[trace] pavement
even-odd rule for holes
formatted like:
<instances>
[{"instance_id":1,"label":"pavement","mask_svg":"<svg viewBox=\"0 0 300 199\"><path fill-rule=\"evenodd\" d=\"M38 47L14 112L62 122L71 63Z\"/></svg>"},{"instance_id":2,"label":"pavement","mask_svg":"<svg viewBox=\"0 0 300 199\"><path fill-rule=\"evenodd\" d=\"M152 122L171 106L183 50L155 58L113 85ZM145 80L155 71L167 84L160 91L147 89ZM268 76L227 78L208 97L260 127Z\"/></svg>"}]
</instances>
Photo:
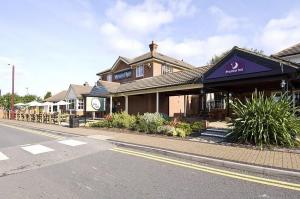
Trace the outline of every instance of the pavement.
<instances>
[{"instance_id":1,"label":"pavement","mask_svg":"<svg viewBox=\"0 0 300 199\"><path fill-rule=\"evenodd\" d=\"M288 151L260 150L249 148L234 146L228 146L220 144L196 142L182 139L173 139L168 137L148 135L143 134L125 133L115 132L98 129L80 128L70 128L54 125L35 123L30 123L21 121L1 120L0 118L0 123L4 123L12 125L20 125L24 127L42 129L59 132L70 133L74 135L86 136L93 135L100 135L109 137L113 141L128 143L151 147L189 154L237 163L262 167L265 168L270 168L283 170L287 171L298 172L300 171L300 154L293 151Z\"/></svg>"},{"instance_id":2,"label":"pavement","mask_svg":"<svg viewBox=\"0 0 300 199\"><path fill-rule=\"evenodd\" d=\"M99 134L91 133L85 129L72 129L86 132L86 137L53 130L54 126L47 126L48 132L30 128L18 127L0 122L0 153L0 198L10 199L43 198L119 198L237 198L300 198L300 180L284 178L278 179L271 179L266 176L259 176L216 168L166 156L119 147L107 140L113 137L112 131L105 134Z\"/></svg>"}]
</instances>

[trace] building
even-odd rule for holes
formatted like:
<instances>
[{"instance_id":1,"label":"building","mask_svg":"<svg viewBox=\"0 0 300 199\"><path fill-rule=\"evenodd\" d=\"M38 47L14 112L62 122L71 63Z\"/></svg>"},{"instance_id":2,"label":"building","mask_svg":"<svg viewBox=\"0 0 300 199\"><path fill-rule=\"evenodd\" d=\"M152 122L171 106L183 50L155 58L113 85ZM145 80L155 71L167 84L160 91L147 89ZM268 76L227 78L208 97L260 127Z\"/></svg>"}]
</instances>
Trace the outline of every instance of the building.
<instances>
[{"instance_id":1,"label":"building","mask_svg":"<svg viewBox=\"0 0 300 199\"><path fill-rule=\"evenodd\" d=\"M45 98L45 102L49 102L54 104L60 101L65 100L66 95L67 91L68 90L64 90L60 92L46 99ZM51 105L53 106L48 106L49 110L48 110L45 112L54 113L52 112L66 111L64 107L55 105ZM64 110L59 110L62 109Z\"/></svg>"},{"instance_id":2,"label":"building","mask_svg":"<svg viewBox=\"0 0 300 199\"><path fill-rule=\"evenodd\" d=\"M299 43L295 45L294 45L279 52L273 55L274 57L278 57L286 60L289 61L297 63L300 63L300 43Z\"/></svg>"},{"instance_id":3,"label":"building","mask_svg":"<svg viewBox=\"0 0 300 199\"><path fill-rule=\"evenodd\" d=\"M82 85L70 84L70 85L66 93L64 100L69 103L71 103L66 106L66 111L72 114L79 115L83 115L84 111L85 104L84 103L84 95L88 94L91 92L92 88L87 82Z\"/></svg>"},{"instance_id":4,"label":"building","mask_svg":"<svg viewBox=\"0 0 300 199\"><path fill-rule=\"evenodd\" d=\"M118 58L110 69L101 72L97 74L99 77L98 85L94 87L90 95L91 96L109 96L113 94L112 104L111 108L113 112L127 111L131 114L135 114L147 112L154 112L158 111L165 114L172 116L192 114L199 114L187 106L187 102L198 104L200 98L196 95L194 97L192 93L182 93L182 84L186 84L193 76L197 76L198 72L206 69L206 67L202 68L197 68L183 61L165 55L158 52L157 49L158 45L153 42L149 46L150 51L142 55L132 59L121 57ZM161 102L158 106L156 103L157 99ZM184 85L185 88L190 88L189 85ZM191 88L198 86L193 84ZM176 89L181 92L176 93Z\"/></svg>"},{"instance_id":5,"label":"building","mask_svg":"<svg viewBox=\"0 0 300 199\"><path fill-rule=\"evenodd\" d=\"M70 104L57 106L55 105L49 106L49 111L46 111L52 113L61 111L66 112L77 115L83 115L85 103L84 105L84 95L85 95L89 94L92 89L92 88L87 82L82 85L70 84L68 90L64 90L44 100L47 102L56 103L61 101L65 101Z\"/></svg>"},{"instance_id":6,"label":"building","mask_svg":"<svg viewBox=\"0 0 300 199\"><path fill-rule=\"evenodd\" d=\"M253 52L249 50L237 47L233 47L225 56L214 65L199 67L195 67L182 61L167 56L157 52L157 44L152 42L149 46L150 52L135 58L130 59L123 57L119 57L110 69L98 73L99 79L98 83L93 88L88 96L107 98L106 110L102 115L114 112L125 111L131 114L150 112L158 112L166 114L170 116L176 116L180 115L190 117L208 117L212 119L223 119L227 116L231 116L230 101L235 100L237 98L241 100L251 96L253 92L264 91L266 95L279 94L283 91L289 91L293 94L294 106L300 105L300 93L299 64L277 55L269 56Z\"/></svg>"}]
</instances>

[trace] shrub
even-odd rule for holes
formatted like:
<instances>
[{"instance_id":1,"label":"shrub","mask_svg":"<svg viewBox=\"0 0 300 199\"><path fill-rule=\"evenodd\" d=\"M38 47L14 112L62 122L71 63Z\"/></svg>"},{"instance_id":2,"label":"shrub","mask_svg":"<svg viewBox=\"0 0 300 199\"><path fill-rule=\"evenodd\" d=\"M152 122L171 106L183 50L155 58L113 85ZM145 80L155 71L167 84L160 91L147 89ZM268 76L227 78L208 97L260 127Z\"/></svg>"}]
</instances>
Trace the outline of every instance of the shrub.
<instances>
[{"instance_id":1,"label":"shrub","mask_svg":"<svg viewBox=\"0 0 300 199\"><path fill-rule=\"evenodd\" d=\"M262 92L258 95L252 95L252 100L246 99L245 103L238 100L234 103L232 103L232 106L235 118L232 123L233 128L229 136L230 139L237 142L254 144L260 146L261 148L265 145L295 146L297 136L300 132L300 120L295 115L296 109L293 108L292 101L285 95L281 97L278 101L275 100L275 96L269 97L265 97Z\"/></svg>"},{"instance_id":2,"label":"shrub","mask_svg":"<svg viewBox=\"0 0 300 199\"><path fill-rule=\"evenodd\" d=\"M204 129L204 125L203 122L196 121L198 122L194 122L191 126L193 132L198 132Z\"/></svg>"},{"instance_id":3,"label":"shrub","mask_svg":"<svg viewBox=\"0 0 300 199\"><path fill-rule=\"evenodd\" d=\"M116 113L112 114L112 118L111 121L112 127L117 128L126 128L130 129L133 128L133 127L136 122L136 117L125 112L121 112L123 113Z\"/></svg>"},{"instance_id":4,"label":"shrub","mask_svg":"<svg viewBox=\"0 0 300 199\"><path fill-rule=\"evenodd\" d=\"M106 120L102 120L92 123L89 124L90 127L95 127L102 128L109 127L110 126L108 121Z\"/></svg>"},{"instance_id":5,"label":"shrub","mask_svg":"<svg viewBox=\"0 0 300 199\"><path fill-rule=\"evenodd\" d=\"M176 132L178 136L183 138L187 136L186 131L185 129L180 128L176 128Z\"/></svg>"},{"instance_id":6,"label":"shrub","mask_svg":"<svg viewBox=\"0 0 300 199\"><path fill-rule=\"evenodd\" d=\"M146 113L143 115L138 115L137 126L136 125L137 130L148 133L156 133L159 126L162 126L165 121L165 120L161 114L157 113Z\"/></svg>"},{"instance_id":7,"label":"shrub","mask_svg":"<svg viewBox=\"0 0 300 199\"><path fill-rule=\"evenodd\" d=\"M176 128L178 128L184 131L186 136L190 135L192 133L192 129L190 124L188 123L180 122L182 123L178 123L176 126Z\"/></svg>"},{"instance_id":8,"label":"shrub","mask_svg":"<svg viewBox=\"0 0 300 199\"><path fill-rule=\"evenodd\" d=\"M157 131L158 133L170 136L177 136L177 133L174 127L169 125L164 125L166 126L159 126L157 129Z\"/></svg>"}]
</instances>

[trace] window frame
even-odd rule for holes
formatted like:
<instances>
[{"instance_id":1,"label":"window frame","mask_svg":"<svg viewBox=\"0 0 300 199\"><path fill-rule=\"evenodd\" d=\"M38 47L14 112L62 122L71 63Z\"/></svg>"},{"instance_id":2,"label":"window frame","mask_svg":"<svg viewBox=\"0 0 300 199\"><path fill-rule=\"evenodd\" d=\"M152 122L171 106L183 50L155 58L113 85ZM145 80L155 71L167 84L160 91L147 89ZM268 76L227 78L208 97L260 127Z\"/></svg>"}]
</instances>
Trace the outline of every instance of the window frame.
<instances>
[{"instance_id":1,"label":"window frame","mask_svg":"<svg viewBox=\"0 0 300 199\"><path fill-rule=\"evenodd\" d=\"M161 70L161 74L164 75L169 74L167 73L172 73L173 71L173 67L169 65L165 64L162 64Z\"/></svg>"},{"instance_id":2,"label":"window frame","mask_svg":"<svg viewBox=\"0 0 300 199\"><path fill-rule=\"evenodd\" d=\"M70 110L75 110L76 104L75 106L76 100L74 99L70 99L69 98L68 103L71 103L66 106L68 106L67 109ZM72 105L72 108L70 108L70 105Z\"/></svg>"},{"instance_id":3,"label":"window frame","mask_svg":"<svg viewBox=\"0 0 300 199\"><path fill-rule=\"evenodd\" d=\"M144 77L144 65L138 65L136 68L136 77Z\"/></svg>"},{"instance_id":4,"label":"window frame","mask_svg":"<svg viewBox=\"0 0 300 199\"><path fill-rule=\"evenodd\" d=\"M78 99L77 108L79 110L83 110L84 108L84 100L82 99Z\"/></svg>"}]
</instances>

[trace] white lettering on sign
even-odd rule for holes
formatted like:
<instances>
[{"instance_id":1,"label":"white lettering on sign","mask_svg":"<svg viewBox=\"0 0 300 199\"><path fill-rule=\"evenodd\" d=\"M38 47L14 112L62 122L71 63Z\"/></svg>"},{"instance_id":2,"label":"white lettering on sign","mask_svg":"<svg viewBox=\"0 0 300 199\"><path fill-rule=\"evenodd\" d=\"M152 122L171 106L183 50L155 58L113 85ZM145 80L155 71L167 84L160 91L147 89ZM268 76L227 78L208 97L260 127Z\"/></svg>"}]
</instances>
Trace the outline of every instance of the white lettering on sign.
<instances>
[{"instance_id":1,"label":"white lettering on sign","mask_svg":"<svg viewBox=\"0 0 300 199\"><path fill-rule=\"evenodd\" d=\"M239 62L235 61L231 62L231 63L227 65L225 72L225 74L230 74L239 72L243 72L244 70L244 65Z\"/></svg>"}]
</instances>

